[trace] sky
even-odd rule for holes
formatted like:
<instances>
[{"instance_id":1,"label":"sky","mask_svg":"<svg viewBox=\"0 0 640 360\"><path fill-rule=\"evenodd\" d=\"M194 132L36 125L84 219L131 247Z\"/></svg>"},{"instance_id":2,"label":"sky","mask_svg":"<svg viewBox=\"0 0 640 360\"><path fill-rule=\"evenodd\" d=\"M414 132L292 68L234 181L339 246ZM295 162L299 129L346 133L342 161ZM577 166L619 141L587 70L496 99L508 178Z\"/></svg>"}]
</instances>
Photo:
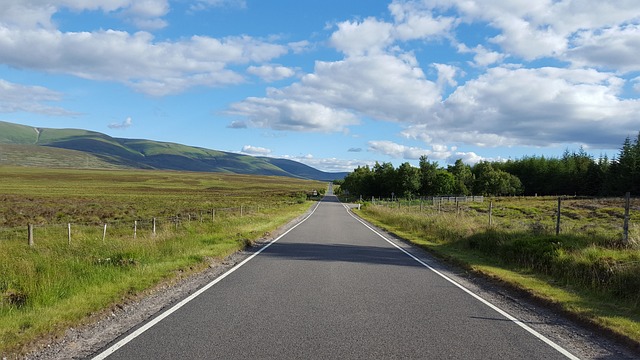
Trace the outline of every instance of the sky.
<instances>
[{"instance_id":1,"label":"sky","mask_svg":"<svg viewBox=\"0 0 640 360\"><path fill-rule=\"evenodd\" d=\"M398 166L406 161L416 166L421 155L444 166L460 159L471 165L483 160L500 161L531 156L561 157L563 152L583 149L595 157L617 155L626 137L635 138L640 130L640 2L636 0L321 0L0 0L0 120L37 127L88 129L115 137L157 140L231 152L292 159L325 171L350 171L359 166L388 162Z\"/></svg>"}]
</instances>

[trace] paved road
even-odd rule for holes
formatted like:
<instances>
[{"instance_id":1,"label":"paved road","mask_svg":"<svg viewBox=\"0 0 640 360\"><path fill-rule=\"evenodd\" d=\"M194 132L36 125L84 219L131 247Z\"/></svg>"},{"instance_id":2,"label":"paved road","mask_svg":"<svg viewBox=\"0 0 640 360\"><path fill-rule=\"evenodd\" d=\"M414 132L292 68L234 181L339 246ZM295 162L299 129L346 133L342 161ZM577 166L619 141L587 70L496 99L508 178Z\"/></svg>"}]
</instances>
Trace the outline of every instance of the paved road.
<instances>
[{"instance_id":1,"label":"paved road","mask_svg":"<svg viewBox=\"0 0 640 360\"><path fill-rule=\"evenodd\" d=\"M439 359L566 359L571 357L543 340L392 245L356 219L332 196L326 196L310 217L237 269L143 332L139 330L134 338L112 353L113 348L98 356L109 355L108 359L235 359L263 358L284 359L383 359L406 358Z\"/></svg>"}]
</instances>

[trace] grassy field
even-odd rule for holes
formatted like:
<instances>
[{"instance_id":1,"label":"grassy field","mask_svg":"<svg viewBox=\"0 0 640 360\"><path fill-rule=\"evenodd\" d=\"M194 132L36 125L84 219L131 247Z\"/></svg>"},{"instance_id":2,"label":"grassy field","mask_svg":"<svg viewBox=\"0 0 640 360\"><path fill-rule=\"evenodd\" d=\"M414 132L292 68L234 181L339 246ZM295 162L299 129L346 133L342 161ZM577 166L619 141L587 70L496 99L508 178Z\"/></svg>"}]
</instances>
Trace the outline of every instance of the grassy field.
<instances>
[{"instance_id":1,"label":"grassy field","mask_svg":"<svg viewBox=\"0 0 640 360\"><path fill-rule=\"evenodd\" d=\"M565 199L562 203L560 236L555 234L557 198L493 198L492 226L489 226L489 199L482 203L445 204L439 208L433 205L420 207L419 203L388 206L365 204L360 212L362 216L377 225L395 233L444 258L529 292L536 297L565 310L584 320L611 330L614 334L640 344L640 200L634 198L631 208L629 245L625 246L621 242L624 213L624 199Z\"/></svg>"},{"instance_id":2,"label":"grassy field","mask_svg":"<svg viewBox=\"0 0 640 360\"><path fill-rule=\"evenodd\" d=\"M0 167L0 327L0 355L25 351L29 343L45 335L54 336L83 321L86 317L179 274L204 268L214 259L220 259L242 248L304 212L312 204L306 200L306 194L315 189L323 191L327 184L281 177L266 177L201 173L146 171L49 169ZM25 230L27 223L35 224L35 247L28 246ZM202 211L216 208L215 217L198 218ZM152 217L158 217L157 232L153 234L148 224ZM135 220L147 225L139 229L134 240L132 226ZM70 222L73 227L72 242L68 241L67 227ZM103 223L109 223L108 237L103 238ZM182 219L179 223L171 221L177 215ZM193 213L192 221L185 220Z\"/></svg>"}]
</instances>

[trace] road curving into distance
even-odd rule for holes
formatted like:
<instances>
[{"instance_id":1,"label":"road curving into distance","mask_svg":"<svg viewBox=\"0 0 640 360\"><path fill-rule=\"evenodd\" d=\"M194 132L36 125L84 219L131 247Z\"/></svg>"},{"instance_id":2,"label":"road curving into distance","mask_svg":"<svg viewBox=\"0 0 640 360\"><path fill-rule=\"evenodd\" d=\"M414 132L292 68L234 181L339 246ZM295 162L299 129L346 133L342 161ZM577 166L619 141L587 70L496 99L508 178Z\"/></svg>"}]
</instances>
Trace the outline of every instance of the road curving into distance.
<instances>
[{"instance_id":1,"label":"road curving into distance","mask_svg":"<svg viewBox=\"0 0 640 360\"><path fill-rule=\"evenodd\" d=\"M354 216L332 195L327 195L306 219L191 296L115 341L94 355L94 359L329 359L392 359L396 358L447 359L577 359L575 345L570 351L534 328L552 329L554 325L519 320L442 272L436 262L421 252L388 239L377 230Z\"/></svg>"}]
</instances>

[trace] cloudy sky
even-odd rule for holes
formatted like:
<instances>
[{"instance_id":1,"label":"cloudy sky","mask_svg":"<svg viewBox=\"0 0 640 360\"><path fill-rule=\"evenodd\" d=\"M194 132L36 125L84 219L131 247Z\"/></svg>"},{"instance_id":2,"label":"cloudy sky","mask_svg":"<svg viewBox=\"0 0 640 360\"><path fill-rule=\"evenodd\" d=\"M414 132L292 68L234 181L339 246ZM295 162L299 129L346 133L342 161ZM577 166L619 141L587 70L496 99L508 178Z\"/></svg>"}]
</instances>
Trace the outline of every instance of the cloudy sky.
<instances>
[{"instance_id":1,"label":"cloudy sky","mask_svg":"<svg viewBox=\"0 0 640 360\"><path fill-rule=\"evenodd\" d=\"M636 0L399 0L395 1L367 0L0 0L0 120L40 127L89 129L116 137L154 139L232 152L294 159L326 171L351 171L355 166L378 162L413 163L423 154L445 165L461 158L467 163L535 155L560 156L565 149L576 150L581 146L591 155L616 154L626 136L635 137L640 129L640 2Z\"/></svg>"}]
</instances>

